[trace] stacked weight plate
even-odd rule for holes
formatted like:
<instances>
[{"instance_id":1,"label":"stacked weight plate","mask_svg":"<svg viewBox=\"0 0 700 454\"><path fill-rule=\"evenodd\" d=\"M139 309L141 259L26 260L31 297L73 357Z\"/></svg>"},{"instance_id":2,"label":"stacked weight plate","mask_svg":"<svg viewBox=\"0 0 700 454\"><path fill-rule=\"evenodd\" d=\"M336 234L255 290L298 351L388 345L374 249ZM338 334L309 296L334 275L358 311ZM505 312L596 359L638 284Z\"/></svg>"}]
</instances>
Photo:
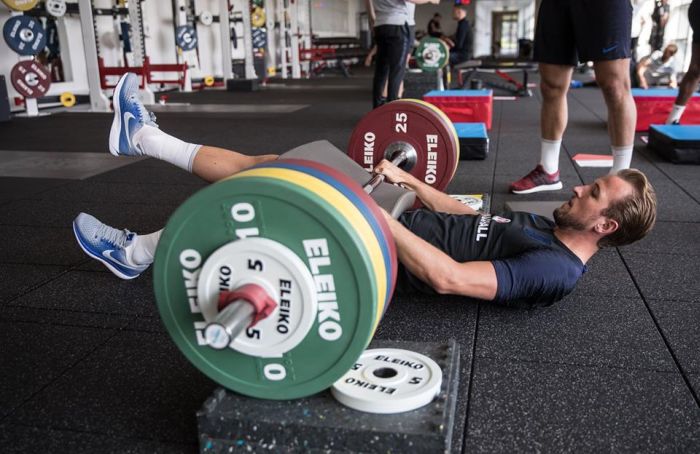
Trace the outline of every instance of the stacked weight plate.
<instances>
[{"instance_id":1,"label":"stacked weight plate","mask_svg":"<svg viewBox=\"0 0 700 454\"><path fill-rule=\"evenodd\" d=\"M415 99L402 99L384 105L370 112L363 117L352 132L348 147L348 155L370 172L382 159L391 159L386 154L386 150L391 148L391 144L404 143L418 151L416 161L410 171L414 176L441 191L445 189L455 174L459 161L459 142L457 134L452 123L446 115L436 107L424 101Z\"/></svg>"},{"instance_id":2,"label":"stacked weight plate","mask_svg":"<svg viewBox=\"0 0 700 454\"><path fill-rule=\"evenodd\" d=\"M410 98L410 99L401 100L403 101L416 103L428 109L434 114L433 121L439 121L441 130L448 130L447 134L449 142L446 150L449 156L448 161L451 166L451 175L449 180L445 187L445 189L454 176L459 165L460 147L459 136L453 122L449 118L443 111L436 106L423 100Z\"/></svg>"},{"instance_id":3,"label":"stacked weight plate","mask_svg":"<svg viewBox=\"0 0 700 454\"><path fill-rule=\"evenodd\" d=\"M154 284L158 307L169 333L188 359L204 373L227 388L250 396L275 399L289 399L313 394L327 388L350 368L368 344L391 298L397 270L396 252L387 225L377 207L357 184L333 169L310 161L284 160L250 169L202 190L190 198L174 213L163 232L156 256ZM261 285L278 301L278 307L272 314L234 339L227 348L217 349L207 344L203 331L218 313L217 292L234 289L251 282Z\"/></svg>"}]
</instances>

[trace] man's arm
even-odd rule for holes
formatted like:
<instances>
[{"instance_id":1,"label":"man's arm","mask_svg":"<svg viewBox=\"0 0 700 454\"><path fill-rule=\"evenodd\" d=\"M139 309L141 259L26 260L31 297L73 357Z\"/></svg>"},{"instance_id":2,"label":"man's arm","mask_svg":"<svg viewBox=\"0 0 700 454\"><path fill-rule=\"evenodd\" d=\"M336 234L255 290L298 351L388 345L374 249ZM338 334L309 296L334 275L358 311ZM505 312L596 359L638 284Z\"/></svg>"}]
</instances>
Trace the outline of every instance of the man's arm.
<instances>
[{"instance_id":1,"label":"man's arm","mask_svg":"<svg viewBox=\"0 0 700 454\"><path fill-rule=\"evenodd\" d=\"M409 272L433 288L437 293L458 295L488 300L492 300L496 297L497 287L497 279L495 269L491 262L483 261L476 261L459 263L440 250L411 232L399 222L384 212L395 240L399 260Z\"/></svg>"},{"instance_id":2,"label":"man's arm","mask_svg":"<svg viewBox=\"0 0 700 454\"><path fill-rule=\"evenodd\" d=\"M638 79L640 87L644 89L648 89L648 84L644 75L650 63L650 57L643 57L638 63L636 69Z\"/></svg>"},{"instance_id":3,"label":"man's arm","mask_svg":"<svg viewBox=\"0 0 700 454\"><path fill-rule=\"evenodd\" d=\"M366 9L368 14L368 18L370 31L374 30L374 25L376 21L376 18L372 0L365 0Z\"/></svg>"},{"instance_id":4,"label":"man's arm","mask_svg":"<svg viewBox=\"0 0 700 454\"><path fill-rule=\"evenodd\" d=\"M383 160L375 167L374 172L379 174L383 174L388 181L396 184L400 184L416 193L416 195L426 207L433 211L442 212L452 214L459 214L478 215L477 211L442 192L432 187L387 161Z\"/></svg>"},{"instance_id":5,"label":"man's arm","mask_svg":"<svg viewBox=\"0 0 700 454\"><path fill-rule=\"evenodd\" d=\"M671 74L670 72L669 88L674 88L674 89L678 87L677 77L676 75L675 68Z\"/></svg>"}]
</instances>

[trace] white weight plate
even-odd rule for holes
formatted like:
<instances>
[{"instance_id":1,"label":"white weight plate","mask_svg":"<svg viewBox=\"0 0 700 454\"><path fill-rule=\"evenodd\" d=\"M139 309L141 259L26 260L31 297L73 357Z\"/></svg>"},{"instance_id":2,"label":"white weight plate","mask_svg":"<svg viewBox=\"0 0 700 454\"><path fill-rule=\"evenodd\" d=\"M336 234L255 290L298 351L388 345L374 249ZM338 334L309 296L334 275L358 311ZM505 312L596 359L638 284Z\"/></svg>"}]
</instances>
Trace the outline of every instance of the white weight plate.
<instances>
[{"instance_id":1,"label":"white weight plate","mask_svg":"<svg viewBox=\"0 0 700 454\"><path fill-rule=\"evenodd\" d=\"M47 12L51 15L58 18L64 16L67 10L66 0L46 0L45 7Z\"/></svg>"},{"instance_id":2,"label":"white weight plate","mask_svg":"<svg viewBox=\"0 0 700 454\"><path fill-rule=\"evenodd\" d=\"M331 391L336 400L351 408L366 412L383 414L404 412L419 408L430 403L439 392L442 384L442 370L435 361L424 355L410 351L399 349L386 348L366 350L350 371L332 385Z\"/></svg>"},{"instance_id":3,"label":"white weight plate","mask_svg":"<svg viewBox=\"0 0 700 454\"><path fill-rule=\"evenodd\" d=\"M314 279L305 264L295 253L285 246L273 240L257 237L250 237L231 242L219 248L206 259L198 278L197 297L204 319L209 323L215 322L218 312L218 303L219 293L223 290L231 291L245 284L253 283L263 287L266 291L277 303L277 308L267 317L256 324L250 333L244 331L233 340L229 347L239 352L258 357L278 357L292 349L304 339L314 323L318 309Z\"/></svg>"},{"instance_id":4,"label":"white weight plate","mask_svg":"<svg viewBox=\"0 0 700 454\"><path fill-rule=\"evenodd\" d=\"M208 26L212 25L213 21L213 15L210 11L206 10L203 10L199 15L199 22L204 26Z\"/></svg>"}]
</instances>

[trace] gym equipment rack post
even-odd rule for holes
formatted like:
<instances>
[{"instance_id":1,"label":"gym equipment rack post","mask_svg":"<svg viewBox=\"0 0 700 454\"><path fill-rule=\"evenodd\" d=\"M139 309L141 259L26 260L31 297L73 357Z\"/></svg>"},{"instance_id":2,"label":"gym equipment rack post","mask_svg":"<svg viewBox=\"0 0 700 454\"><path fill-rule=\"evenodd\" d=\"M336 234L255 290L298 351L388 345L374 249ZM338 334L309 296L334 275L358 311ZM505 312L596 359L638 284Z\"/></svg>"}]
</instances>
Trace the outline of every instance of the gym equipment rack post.
<instances>
[{"instance_id":1,"label":"gym equipment rack post","mask_svg":"<svg viewBox=\"0 0 700 454\"><path fill-rule=\"evenodd\" d=\"M100 75L98 65L98 54L94 24L93 7L91 0L78 0L79 12L85 56L87 77L90 99L91 111L110 111L110 104L109 100L101 90Z\"/></svg>"}]
</instances>

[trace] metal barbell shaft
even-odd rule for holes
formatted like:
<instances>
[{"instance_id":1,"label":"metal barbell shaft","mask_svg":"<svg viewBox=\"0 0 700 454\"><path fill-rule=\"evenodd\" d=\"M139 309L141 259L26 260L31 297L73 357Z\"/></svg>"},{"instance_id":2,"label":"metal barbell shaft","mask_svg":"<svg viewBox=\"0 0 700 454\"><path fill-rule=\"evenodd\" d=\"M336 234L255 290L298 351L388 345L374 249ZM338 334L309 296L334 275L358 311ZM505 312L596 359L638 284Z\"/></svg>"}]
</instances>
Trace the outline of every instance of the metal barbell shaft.
<instances>
[{"instance_id":1,"label":"metal barbell shaft","mask_svg":"<svg viewBox=\"0 0 700 454\"><path fill-rule=\"evenodd\" d=\"M376 188L380 184L385 180L385 176L382 174L374 174L372 178L362 187L367 194L371 194ZM399 167L407 161L409 156L407 150L401 150L393 155L390 162L395 166Z\"/></svg>"}]
</instances>

